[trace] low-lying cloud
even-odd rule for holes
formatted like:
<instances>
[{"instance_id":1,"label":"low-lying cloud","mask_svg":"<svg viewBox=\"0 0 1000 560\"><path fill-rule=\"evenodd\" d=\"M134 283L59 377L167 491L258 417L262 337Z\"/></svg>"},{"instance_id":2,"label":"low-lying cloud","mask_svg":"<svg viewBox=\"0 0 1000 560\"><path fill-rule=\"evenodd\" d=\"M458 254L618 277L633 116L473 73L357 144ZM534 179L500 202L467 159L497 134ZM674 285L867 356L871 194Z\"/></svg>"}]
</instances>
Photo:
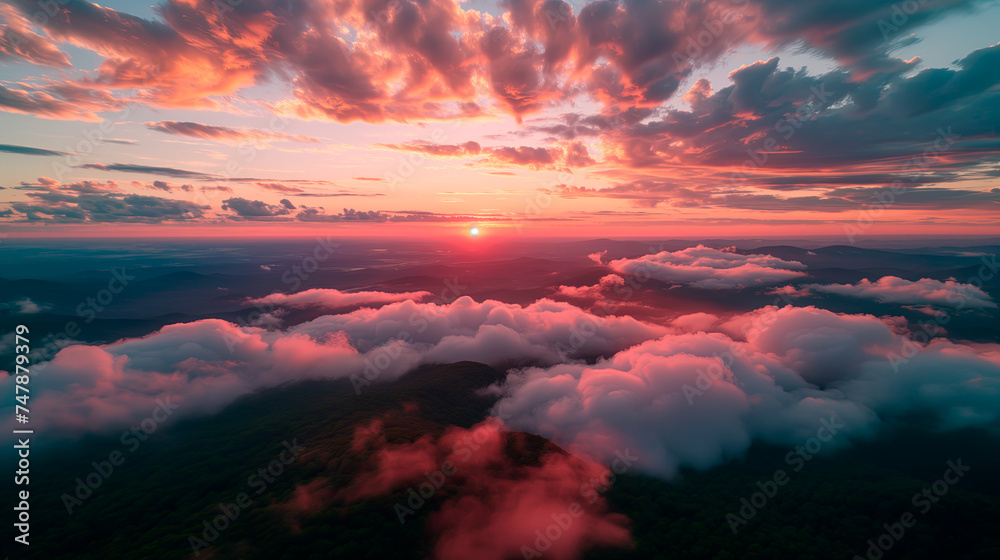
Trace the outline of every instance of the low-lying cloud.
<instances>
[{"instance_id":1,"label":"low-lying cloud","mask_svg":"<svg viewBox=\"0 0 1000 560\"><path fill-rule=\"evenodd\" d=\"M629 447L644 458L639 468L657 477L672 478L681 467L707 468L744 453L755 439L778 445L801 445L827 424L839 426L824 447L829 451L849 444L852 439L873 436L885 421L900 422L919 417L942 429L988 424L1000 418L1000 345L963 345L940 339L922 343L896 333L890 323L869 315L844 315L813 307L767 307L717 323L717 332L675 332L626 350L594 364L562 364L549 368L531 368L509 375L499 391L503 398L496 406L511 427L543 435L573 451L610 461L618 448ZM712 321L697 321L699 329L711 325Z\"/></svg>"},{"instance_id":2,"label":"low-lying cloud","mask_svg":"<svg viewBox=\"0 0 1000 560\"><path fill-rule=\"evenodd\" d=\"M864 279L855 284L807 284L802 287L813 291L866 299L872 299L883 303L922 304L959 308L969 307L976 308L996 308L997 305L988 294L976 286L951 280L942 281L925 278L915 281L910 281L894 276L885 276L874 282Z\"/></svg>"},{"instance_id":3,"label":"low-lying cloud","mask_svg":"<svg viewBox=\"0 0 1000 560\"><path fill-rule=\"evenodd\" d=\"M804 276L805 265L796 261L787 261L766 254L741 254L731 250L721 250L699 245L673 252L665 251L632 259L626 258L609 261L606 266L621 274L641 275L665 282L684 284L707 289L735 289L784 281Z\"/></svg>"},{"instance_id":4,"label":"low-lying cloud","mask_svg":"<svg viewBox=\"0 0 1000 560\"><path fill-rule=\"evenodd\" d=\"M366 307L344 314L326 315L283 331L239 326L223 320L211 319L169 325L142 338L130 338L102 346L77 345L61 349L51 361L36 365L38 387L36 425L56 433L111 432L147 417L157 398L172 398L180 407L177 417L216 412L241 394L302 378L348 378L359 392L372 383L388 382L423 364L473 360L499 367L530 364L549 365L614 353L665 333L668 329L626 317L597 317L569 304L544 300L525 306L462 297L448 304L418 303L408 299L375 309ZM307 300L332 294L315 291L299 297ZM385 294L382 298L396 298L399 294ZM12 375L0 383L13 383Z\"/></svg>"},{"instance_id":5,"label":"low-lying cloud","mask_svg":"<svg viewBox=\"0 0 1000 560\"><path fill-rule=\"evenodd\" d=\"M375 291L345 292L335 289L311 289L291 294L275 293L261 298L251 299L246 303L262 306L268 305L281 306L317 306L332 309L357 305L398 302L398 301L411 300L418 301L433 294L426 291L391 293Z\"/></svg>"}]
</instances>

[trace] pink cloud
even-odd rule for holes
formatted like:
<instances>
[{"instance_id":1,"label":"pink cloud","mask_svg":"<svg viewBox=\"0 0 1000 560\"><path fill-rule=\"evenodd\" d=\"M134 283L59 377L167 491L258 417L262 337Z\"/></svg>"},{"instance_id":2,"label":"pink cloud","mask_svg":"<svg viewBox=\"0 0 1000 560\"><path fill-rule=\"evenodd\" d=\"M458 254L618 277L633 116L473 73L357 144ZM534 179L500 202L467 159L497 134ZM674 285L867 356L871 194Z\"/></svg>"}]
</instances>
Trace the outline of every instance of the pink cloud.
<instances>
[{"instance_id":1,"label":"pink cloud","mask_svg":"<svg viewBox=\"0 0 1000 560\"><path fill-rule=\"evenodd\" d=\"M809 297L813 295L808 287L797 287L790 285L784 285L786 286L777 287L764 292L768 295L773 295L793 297Z\"/></svg>"},{"instance_id":2,"label":"pink cloud","mask_svg":"<svg viewBox=\"0 0 1000 560\"><path fill-rule=\"evenodd\" d=\"M526 434L506 432L502 424L492 419L468 429L450 427L436 442L428 435L412 443L385 446L374 453L372 470L360 476L342 496L351 501L415 487L437 489L448 484L448 496L429 520L430 527L437 537L433 557L438 560L477 558L503 560L533 548L553 558L567 560L579 558L583 551L595 546L631 547L626 517L609 513L604 498L595 492L582 492L595 480L607 480L607 469L594 462L567 454L555 448L544 451L538 466L524 466L514 462L510 454L522 446ZM397 504L397 513L404 521L408 513L403 504Z\"/></svg>"},{"instance_id":3,"label":"pink cloud","mask_svg":"<svg viewBox=\"0 0 1000 560\"><path fill-rule=\"evenodd\" d=\"M180 406L175 418L214 413L242 394L299 379L348 378L359 392L367 385L391 381L420 365L473 360L500 367L522 364L550 364L618 351L666 332L666 328L641 322L629 317L598 317L571 305L544 299L525 307L491 300L480 302L464 297L448 304L418 303L409 299L389 303L377 309L365 307L349 313L323 316L283 331L239 326L216 319L168 325L142 338L129 338L103 346L71 346L60 350L51 361L36 365L37 371L45 371L47 389L38 397L40 414L33 420L52 433L108 433L148 417L158 398L170 398ZM305 301L323 301L312 294ZM12 376L0 381L12 383Z\"/></svg>"},{"instance_id":4,"label":"pink cloud","mask_svg":"<svg viewBox=\"0 0 1000 560\"><path fill-rule=\"evenodd\" d=\"M577 287L561 285L556 288L556 292L560 295L568 297L601 299L607 291L612 291L616 288L624 286L625 280L620 276L616 274L610 274L601 278L597 284L589 286L581 286Z\"/></svg>"},{"instance_id":5,"label":"pink cloud","mask_svg":"<svg viewBox=\"0 0 1000 560\"><path fill-rule=\"evenodd\" d=\"M302 291L291 294L275 293L261 298L251 299L246 303L263 306L269 305L282 306L317 306L332 309L357 305L388 303L409 300L417 301L433 295L429 292L423 291L413 292L391 293L374 291L344 292L339 290L318 288Z\"/></svg>"}]
</instances>

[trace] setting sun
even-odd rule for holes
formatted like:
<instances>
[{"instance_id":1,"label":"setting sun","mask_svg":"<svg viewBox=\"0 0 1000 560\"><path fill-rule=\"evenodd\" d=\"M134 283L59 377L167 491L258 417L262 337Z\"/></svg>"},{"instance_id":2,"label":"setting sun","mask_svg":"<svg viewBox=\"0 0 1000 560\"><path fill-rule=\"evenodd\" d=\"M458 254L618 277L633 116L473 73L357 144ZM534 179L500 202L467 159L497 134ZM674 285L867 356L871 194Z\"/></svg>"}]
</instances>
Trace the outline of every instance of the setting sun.
<instances>
[{"instance_id":1,"label":"setting sun","mask_svg":"<svg viewBox=\"0 0 1000 560\"><path fill-rule=\"evenodd\" d=\"M471 236L475 237L479 235L479 229L476 227L472 227L469 232Z\"/></svg>"}]
</instances>

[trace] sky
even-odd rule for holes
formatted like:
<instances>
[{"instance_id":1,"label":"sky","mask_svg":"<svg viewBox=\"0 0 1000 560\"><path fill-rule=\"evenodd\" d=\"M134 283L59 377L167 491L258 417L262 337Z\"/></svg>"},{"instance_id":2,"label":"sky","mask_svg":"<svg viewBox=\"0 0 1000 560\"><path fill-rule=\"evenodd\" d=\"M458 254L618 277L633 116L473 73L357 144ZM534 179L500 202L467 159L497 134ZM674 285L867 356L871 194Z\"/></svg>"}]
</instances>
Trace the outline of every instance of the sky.
<instances>
[{"instance_id":1,"label":"sky","mask_svg":"<svg viewBox=\"0 0 1000 560\"><path fill-rule=\"evenodd\" d=\"M995 235L1000 195L997 124L1000 120L1000 3L980 0L706 0L702 1L374 0L174 0L158 3L11 0L0 7L0 228L14 236L120 236L305 235L333 231L346 235L479 235L699 236L826 235Z\"/></svg>"}]
</instances>

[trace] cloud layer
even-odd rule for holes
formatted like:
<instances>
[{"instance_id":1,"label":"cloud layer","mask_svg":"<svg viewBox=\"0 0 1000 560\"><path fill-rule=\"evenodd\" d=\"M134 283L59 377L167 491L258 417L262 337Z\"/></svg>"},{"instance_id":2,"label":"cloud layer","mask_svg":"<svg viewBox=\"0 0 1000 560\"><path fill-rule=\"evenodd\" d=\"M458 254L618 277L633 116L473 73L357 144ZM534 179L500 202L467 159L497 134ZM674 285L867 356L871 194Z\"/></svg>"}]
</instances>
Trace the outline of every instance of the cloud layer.
<instances>
[{"instance_id":1,"label":"cloud layer","mask_svg":"<svg viewBox=\"0 0 1000 560\"><path fill-rule=\"evenodd\" d=\"M961 283L954 280L941 281L925 278L915 281L909 281L893 276L884 276L873 282L866 278L855 284L806 284L801 287L814 291L866 299L872 299L883 303L922 304L949 307L996 308L997 304L982 290L970 284Z\"/></svg>"},{"instance_id":2,"label":"cloud layer","mask_svg":"<svg viewBox=\"0 0 1000 560\"><path fill-rule=\"evenodd\" d=\"M216 318L170 325L144 337L127 339L104 346L73 345L60 350L50 362L37 365L39 393L36 404L42 412L32 420L55 433L106 432L121 429L148 416L156 398L168 398L180 405L177 416L197 415L216 411L240 395L253 390L304 378L348 378L359 392L370 384L391 381L422 364L473 360L500 367L521 364L552 364L611 354L662 334L666 329L625 317L597 317L566 303L541 300L525 307L489 300L479 303L466 296L447 304L418 303L407 300L339 315L326 315L283 331L239 326ZM281 296L281 302L317 303L352 294L335 295L327 291L307 291L303 295ZM367 293L362 297L369 302L401 298L400 294ZM12 375L2 381L12 383Z\"/></svg>"},{"instance_id":3,"label":"cloud layer","mask_svg":"<svg viewBox=\"0 0 1000 560\"><path fill-rule=\"evenodd\" d=\"M317 306L332 309L350 306L377 303L388 303L409 300L418 301L433 294L425 291L394 293L372 291L346 292L334 289L311 289L291 294L275 293L264 297L248 300L248 304L263 306Z\"/></svg>"},{"instance_id":4,"label":"cloud layer","mask_svg":"<svg viewBox=\"0 0 1000 560\"><path fill-rule=\"evenodd\" d=\"M609 261L606 265L620 274L631 274L667 282L687 284L696 287L710 289L733 289L784 281L803 276L805 265L794 261L786 261L769 255L755 254L740 254L730 250L720 250L700 245L674 252L666 251L631 259L626 258Z\"/></svg>"},{"instance_id":5,"label":"cloud layer","mask_svg":"<svg viewBox=\"0 0 1000 560\"><path fill-rule=\"evenodd\" d=\"M629 447L643 458L637 468L664 478L672 478L681 467L707 468L743 453L755 439L791 447L804 444L809 438L823 436L826 451L849 445L852 439L874 435L883 423L919 419L944 429L996 422L1000 408L1000 344L967 346L939 339L924 343L896 333L890 324L870 315L844 315L810 307L767 308L721 321L695 321L699 330L716 323L715 332L676 332L642 344L591 365L563 364L548 368L530 368L507 377L496 410L511 427L538 433L578 452L610 462L619 448ZM830 422L839 426L833 434L819 431Z\"/></svg>"}]
</instances>

